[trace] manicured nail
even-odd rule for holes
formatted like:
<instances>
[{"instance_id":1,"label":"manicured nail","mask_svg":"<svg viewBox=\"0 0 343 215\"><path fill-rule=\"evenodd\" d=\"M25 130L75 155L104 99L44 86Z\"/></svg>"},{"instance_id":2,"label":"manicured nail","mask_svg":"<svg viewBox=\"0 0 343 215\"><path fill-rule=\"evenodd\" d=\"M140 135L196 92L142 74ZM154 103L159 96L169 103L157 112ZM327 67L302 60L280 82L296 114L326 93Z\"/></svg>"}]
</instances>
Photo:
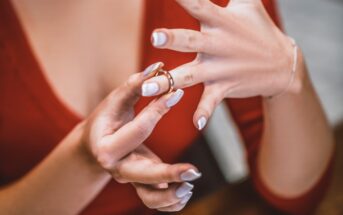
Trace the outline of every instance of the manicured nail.
<instances>
[{"instance_id":1,"label":"manicured nail","mask_svg":"<svg viewBox=\"0 0 343 215\"><path fill-rule=\"evenodd\" d=\"M159 85L157 83L153 82L149 83L144 83L142 86L142 96L152 96L156 94L159 90Z\"/></svg>"},{"instance_id":2,"label":"manicured nail","mask_svg":"<svg viewBox=\"0 0 343 215\"><path fill-rule=\"evenodd\" d=\"M180 204L182 204L182 205L187 203L190 199L191 198L193 193L191 192L189 192L181 199Z\"/></svg>"},{"instance_id":3,"label":"manicured nail","mask_svg":"<svg viewBox=\"0 0 343 215\"><path fill-rule=\"evenodd\" d=\"M158 69L159 68L163 66L163 63L162 62L159 62L155 63L146 68L143 72L143 75L144 77L147 76Z\"/></svg>"},{"instance_id":4,"label":"manicured nail","mask_svg":"<svg viewBox=\"0 0 343 215\"><path fill-rule=\"evenodd\" d=\"M163 32L153 32L152 37L152 42L153 46L158 47L162 46L166 44L168 39L167 34Z\"/></svg>"},{"instance_id":5,"label":"manicured nail","mask_svg":"<svg viewBox=\"0 0 343 215\"><path fill-rule=\"evenodd\" d=\"M176 193L175 193L178 198L180 199L186 196L194 187L195 186L187 182L184 182L178 189L177 187Z\"/></svg>"},{"instance_id":6,"label":"manicured nail","mask_svg":"<svg viewBox=\"0 0 343 215\"><path fill-rule=\"evenodd\" d=\"M180 179L183 181L192 181L197 179L201 177L202 175L201 173L194 170L194 169L190 169L184 172L180 175Z\"/></svg>"},{"instance_id":7,"label":"manicured nail","mask_svg":"<svg viewBox=\"0 0 343 215\"><path fill-rule=\"evenodd\" d=\"M207 119L203 116L199 118L197 122L198 128L198 130L202 130L205 126L207 122Z\"/></svg>"},{"instance_id":8,"label":"manicured nail","mask_svg":"<svg viewBox=\"0 0 343 215\"><path fill-rule=\"evenodd\" d=\"M180 101L184 94L184 91L180 89L179 89L175 91L167 101L166 104L167 107L170 108L177 104Z\"/></svg>"}]
</instances>

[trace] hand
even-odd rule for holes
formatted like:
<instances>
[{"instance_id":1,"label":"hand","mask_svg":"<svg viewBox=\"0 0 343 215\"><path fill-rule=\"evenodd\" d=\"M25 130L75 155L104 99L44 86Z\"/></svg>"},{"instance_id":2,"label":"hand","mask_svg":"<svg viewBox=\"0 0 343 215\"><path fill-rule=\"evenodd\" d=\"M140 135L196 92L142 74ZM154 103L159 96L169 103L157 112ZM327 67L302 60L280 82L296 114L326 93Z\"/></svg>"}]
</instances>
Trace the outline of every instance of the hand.
<instances>
[{"instance_id":1,"label":"hand","mask_svg":"<svg viewBox=\"0 0 343 215\"><path fill-rule=\"evenodd\" d=\"M134 112L134 106L140 97L141 93L141 86L144 80L152 74L156 68L152 66L142 73L135 74L130 77L127 82L109 94L105 100L100 104L84 123L84 127L83 142L91 157L105 169L109 171L113 170L118 161L140 146L151 133L156 125L163 115L167 113L171 107L177 104L183 95L183 91L181 90L162 96L153 101L136 116Z\"/></svg>"},{"instance_id":2,"label":"hand","mask_svg":"<svg viewBox=\"0 0 343 215\"><path fill-rule=\"evenodd\" d=\"M267 97L276 95L286 89L290 79L293 63L293 46L289 38L276 27L266 12L260 0L233 0L224 8L218 6L207 0L176 0L187 12L200 21L201 31L182 29L156 29L152 35L152 42L155 47L163 49L169 49L184 52L197 52L196 60L170 71L175 83L175 88L183 88L204 82L204 91L193 120L196 127L202 129L218 104L225 98L243 98L257 96ZM151 89L156 89L145 93L144 96L150 96L157 95L166 91L169 85L165 77L161 76L145 81L143 88L150 88L146 85L152 85L159 86ZM288 91L293 92L299 89L299 79L296 79Z\"/></svg>"},{"instance_id":3,"label":"hand","mask_svg":"<svg viewBox=\"0 0 343 215\"><path fill-rule=\"evenodd\" d=\"M137 191L139 196L147 207L161 211L171 212L183 209L191 197L192 193L193 185L186 181L192 181L200 177L201 175L193 165L187 164L176 164L172 165L164 163L152 152L145 146L141 145L133 152L118 162L112 174L116 181L123 183L132 183Z\"/></svg>"},{"instance_id":4,"label":"hand","mask_svg":"<svg viewBox=\"0 0 343 215\"><path fill-rule=\"evenodd\" d=\"M146 147L142 144L152 131L163 115L167 113L172 106L176 105L183 95L183 91L181 90L163 96L153 101L135 117L134 110L134 106L141 94L141 86L144 80L150 77L162 63L156 63L149 67L142 73L132 75L127 82L115 90L103 101L83 124L83 137L81 142L84 144L88 156L98 165L111 174L114 179L121 183L133 183L139 196L148 207L157 209L163 211L172 211L181 210L190 198L192 194L191 189L194 187L188 183L180 183L182 182L194 180L202 175L197 170L193 165L187 164L178 164L170 165L164 163ZM171 187L167 183L172 183Z\"/></svg>"}]
</instances>

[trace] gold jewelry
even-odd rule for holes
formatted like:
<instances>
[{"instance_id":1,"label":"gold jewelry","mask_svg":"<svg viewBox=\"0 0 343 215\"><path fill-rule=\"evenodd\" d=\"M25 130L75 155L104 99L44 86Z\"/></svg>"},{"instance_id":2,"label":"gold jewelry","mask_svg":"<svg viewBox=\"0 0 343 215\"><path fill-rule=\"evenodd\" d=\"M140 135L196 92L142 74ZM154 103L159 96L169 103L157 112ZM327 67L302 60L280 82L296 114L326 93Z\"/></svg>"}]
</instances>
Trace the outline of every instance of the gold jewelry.
<instances>
[{"instance_id":1,"label":"gold jewelry","mask_svg":"<svg viewBox=\"0 0 343 215\"><path fill-rule=\"evenodd\" d=\"M159 76L162 75L166 77L168 81L169 85L168 93L172 92L174 89L174 83L175 83L173 78L169 72L160 68L155 74L155 76Z\"/></svg>"}]
</instances>

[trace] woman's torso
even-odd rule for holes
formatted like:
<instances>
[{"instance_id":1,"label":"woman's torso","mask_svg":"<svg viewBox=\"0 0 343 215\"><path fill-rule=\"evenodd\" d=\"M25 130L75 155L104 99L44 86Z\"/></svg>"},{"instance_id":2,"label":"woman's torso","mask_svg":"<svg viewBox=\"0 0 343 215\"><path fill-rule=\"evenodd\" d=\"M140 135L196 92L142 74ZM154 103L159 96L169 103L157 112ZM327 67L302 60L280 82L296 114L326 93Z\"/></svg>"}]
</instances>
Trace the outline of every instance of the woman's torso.
<instances>
[{"instance_id":1,"label":"woman's torso","mask_svg":"<svg viewBox=\"0 0 343 215\"><path fill-rule=\"evenodd\" d=\"M0 105L0 185L4 185L21 177L43 159L83 116L87 115L106 94L120 84L131 74L156 61L165 61L167 70L192 60L195 55L188 53L178 53L166 50L156 50L150 44L150 34L153 29L158 27L199 29L198 22L187 14L175 1L165 0L148 0L139 4L134 0L118 2L114 1L88 1L73 3L65 1L49 6L57 10L47 12L44 22L39 21L46 11L42 11L45 5L40 5L40 10L28 13L19 0L14 1L16 15L8 1L0 0L0 27L0 96L5 105ZM146 143L158 155L166 162L174 162L199 134L192 124L192 116L202 93L202 85L187 88L183 101L179 104L162 120ZM112 181L84 212L86 214L137 214L142 211L140 201L130 185L120 185ZM252 146L258 143L262 125L260 99L250 99L241 101L230 101L230 106L247 143ZM137 106L137 112L148 103L149 99L142 99ZM217 0L223 7L227 0ZM27 24L24 19L30 19Z\"/></svg>"},{"instance_id":2,"label":"woman's torso","mask_svg":"<svg viewBox=\"0 0 343 215\"><path fill-rule=\"evenodd\" d=\"M130 0L121 2L113 1L94 1L90 0L82 1L41 1L33 0L29 1L13 0L13 5L28 39L32 50L41 67L42 71L60 100L68 107L80 116L87 116L109 91L122 83L131 74L139 70L139 49L143 8L143 1Z\"/></svg>"}]
</instances>

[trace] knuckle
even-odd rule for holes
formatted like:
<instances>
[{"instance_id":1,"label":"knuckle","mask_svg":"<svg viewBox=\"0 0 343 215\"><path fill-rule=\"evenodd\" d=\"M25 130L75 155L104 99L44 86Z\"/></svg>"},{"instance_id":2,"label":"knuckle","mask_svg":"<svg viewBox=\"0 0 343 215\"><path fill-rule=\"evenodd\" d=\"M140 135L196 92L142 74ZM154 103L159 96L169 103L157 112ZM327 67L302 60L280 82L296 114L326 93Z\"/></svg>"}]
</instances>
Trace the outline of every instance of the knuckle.
<instances>
[{"instance_id":1,"label":"knuckle","mask_svg":"<svg viewBox=\"0 0 343 215\"><path fill-rule=\"evenodd\" d=\"M130 75L126 82L125 81L126 86L136 86L138 82L139 78L139 74L137 73L135 74Z\"/></svg>"},{"instance_id":2,"label":"knuckle","mask_svg":"<svg viewBox=\"0 0 343 215\"><path fill-rule=\"evenodd\" d=\"M145 139L151 132L151 130L149 124L151 123L147 122L143 123L139 122L141 123L136 123L134 127L135 127L135 132L138 138L143 139Z\"/></svg>"},{"instance_id":3,"label":"knuckle","mask_svg":"<svg viewBox=\"0 0 343 215\"><path fill-rule=\"evenodd\" d=\"M98 162L104 169L109 170L113 168L114 162L112 158L107 154L102 153L97 156L97 160Z\"/></svg>"},{"instance_id":4,"label":"knuckle","mask_svg":"<svg viewBox=\"0 0 343 215\"><path fill-rule=\"evenodd\" d=\"M175 176L174 178L174 170L173 172L170 168L166 168L164 169L166 170L162 171L161 176L161 180L166 181L170 181L174 180Z\"/></svg>"},{"instance_id":5,"label":"knuckle","mask_svg":"<svg viewBox=\"0 0 343 215\"><path fill-rule=\"evenodd\" d=\"M183 81L186 86L187 86L191 85L194 81L194 77L193 72L189 72L185 74L183 78Z\"/></svg>"},{"instance_id":6,"label":"knuckle","mask_svg":"<svg viewBox=\"0 0 343 215\"><path fill-rule=\"evenodd\" d=\"M205 43L206 38L202 33L198 32L188 32L184 41L186 49L191 51L202 52L204 51L206 46L206 41Z\"/></svg>"},{"instance_id":7,"label":"knuckle","mask_svg":"<svg viewBox=\"0 0 343 215\"><path fill-rule=\"evenodd\" d=\"M167 110L166 106L161 104L162 103L156 103L154 108L152 108L152 114L155 116L151 117L150 124L153 125L155 121L155 119L159 119L165 114Z\"/></svg>"},{"instance_id":8,"label":"knuckle","mask_svg":"<svg viewBox=\"0 0 343 215\"><path fill-rule=\"evenodd\" d=\"M122 171L121 172L122 164L119 163L112 169L111 174L112 172L112 177L117 181L120 183L123 182Z\"/></svg>"}]
</instances>

